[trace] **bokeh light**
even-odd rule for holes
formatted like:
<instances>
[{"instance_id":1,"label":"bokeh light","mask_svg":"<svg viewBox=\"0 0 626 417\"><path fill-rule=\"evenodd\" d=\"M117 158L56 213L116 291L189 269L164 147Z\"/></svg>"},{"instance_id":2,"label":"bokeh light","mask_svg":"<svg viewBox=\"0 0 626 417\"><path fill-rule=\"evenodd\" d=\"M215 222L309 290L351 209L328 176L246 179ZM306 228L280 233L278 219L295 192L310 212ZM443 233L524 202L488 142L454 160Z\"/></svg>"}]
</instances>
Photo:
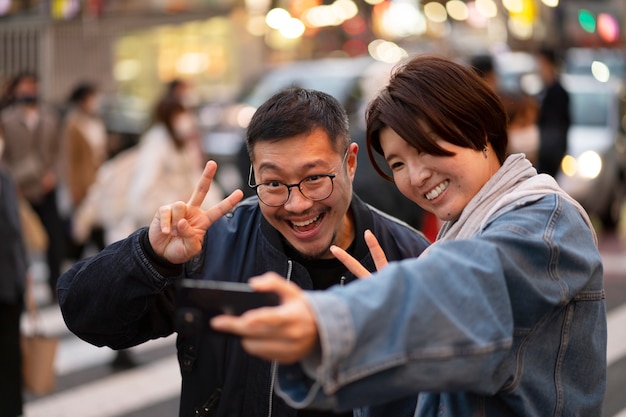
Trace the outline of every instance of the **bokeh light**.
<instances>
[{"instance_id":1,"label":"bokeh light","mask_svg":"<svg viewBox=\"0 0 626 417\"><path fill-rule=\"evenodd\" d=\"M394 38L399 38L423 34L426 30L426 19L414 2L394 2L392 3L384 3L389 6L383 9L380 21L382 29L385 35Z\"/></svg>"},{"instance_id":2,"label":"bokeh light","mask_svg":"<svg viewBox=\"0 0 626 417\"><path fill-rule=\"evenodd\" d=\"M449 16L453 19L460 21L464 21L468 19L469 15L469 11L467 5L463 1L457 0L451 0L446 3L446 10Z\"/></svg>"},{"instance_id":3,"label":"bokeh light","mask_svg":"<svg viewBox=\"0 0 626 417\"><path fill-rule=\"evenodd\" d=\"M542 0L542 2L545 6L553 8L556 8L559 4L559 0Z\"/></svg>"},{"instance_id":4,"label":"bokeh light","mask_svg":"<svg viewBox=\"0 0 626 417\"><path fill-rule=\"evenodd\" d=\"M424 5L424 14L426 18L434 22L438 22L439 23L447 21L447 12L445 7L441 3L435 2L430 2Z\"/></svg>"},{"instance_id":5,"label":"bokeh light","mask_svg":"<svg viewBox=\"0 0 626 417\"><path fill-rule=\"evenodd\" d=\"M288 22L291 17L290 13L286 10L281 8L277 8L270 10L267 14L265 19L266 23L270 28L275 29L279 29Z\"/></svg>"},{"instance_id":6,"label":"bokeh light","mask_svg":"<svg viewBox=\"0 0 626 417\"><path fill-rule=\"evenodd\" d=\"M498 8L496 4L493 0L476 0L475 3L477 11L485 17L488 18L495 18L497 15Z\"/></svg>"},{"instance_id":7,"label":"bokeh light","mask_svg":"<svg viewBox=\"0 0 626 417\"><path fill-rule=\"evenodd\" d=\"M299 19L295 18L290 18L280 27L279 31L285 38L290 39L296 39L302 36L304 32L305 28L304 24Z\"/></svg>"},{"instance_id":8,"label":"bokeh light","mask_svg":"<svg viewBox=\"0 0 626 417\"><path fill-rule=\"evenodd\" d=\"M2 15L6 14L9 10L11 6L11 0L0 0L0 15Z\"/></svg>"},{"instance_id":9,"label":"bokeh light","mask_svg":"<svg viewBox=\"0 0 626 417\"><path fill-rule=\"evenodd\" d=\"M378 39L371 42L368 46L368 51L370 55L375 59L382 62L389 63L393 64L398 62L408 56L408 53L402 48L393 42L387 41L380 39Z\"/></svg>"},{"instance_id":10,"label":"bokeh light","mask_svg":"<svg viewBox=\"0 0 626 417\"><path fill-rule=\"evenodd\" d=\"M477 28L483 28L487 26L488 20L483 14L479 12L475 1L471 1L467 3L469 15L468 16L467 23L471 26Z\"/></svg>"},{"instance_id":11,"label":"bokeh light","mask_svg":"<svg viewBox=\"0 0 626 417\"><path fill-rule=\"evenodd\" d=\"M599 13L597 21L597 27L598 33L603 40L607 42L614 42L618 40L619 36L619 24L616 18L612 15L608 13Z\"/></svg>"},{"instance_id":12,"label":"bokeh light","mask_svg":"<svg viewBox=\"0 0 626 417\"><path fill-rule=\"evenodd\" d=\"M589 33L594 33L596 28L596 21L594 15L590 11L585 9L581 9L578 13L578 19L579 23L583 30Z\"/></svg>"},{"instance_id":13,"label":"bokeh light","mask_svg":"<svg viewBox=\"0 0 626 417\"><path fill-rule=\"evenodd\" d=\"M610 78L610 70L608 66L604 62L598 61L594 61L591 65L591 71L594 78L601 82L607 82Z\"/></svg>"},{"instance_id":14,"label":"bokeh light","mask_svg":"<svg viewBox=\"0 0 626 417\"><path fill-rule=\"evenodd\" d=\"M177 71L181 74L190 75L197 74L201 73L207 69L209 65L209 58L206 53L196 52L188 52L181 55L178 59L176 63L176 67Z\"/></svg>"}]
</instances>

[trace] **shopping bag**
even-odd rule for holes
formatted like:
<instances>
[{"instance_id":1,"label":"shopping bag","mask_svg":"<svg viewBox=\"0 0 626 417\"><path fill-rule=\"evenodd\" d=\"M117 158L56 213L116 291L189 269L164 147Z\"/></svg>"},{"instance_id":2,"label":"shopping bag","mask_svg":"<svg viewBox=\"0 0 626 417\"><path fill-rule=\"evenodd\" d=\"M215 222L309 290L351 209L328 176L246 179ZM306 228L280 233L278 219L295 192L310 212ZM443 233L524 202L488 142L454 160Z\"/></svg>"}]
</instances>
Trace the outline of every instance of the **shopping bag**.
<instances>
[{"instance_id":1,"label":"shopping bag","mask_svg":"<svg viewBox=\"0 0 626 417\"><path fill-rule=\"evenodd\" d=\"M41 334L34 334L30 335L22 335L21 341L22 345L23 361L23 378L24 388L37 395L44 395L53 391L55 387L55 381L56 379L54 365L58 340L53 337L45 336Z\"/></svg>"},{"instance_id":2,"label":"shopping bag","mask_svg":"<svg viewBox=\"0 0 626 417\"><path fill-rule=\"evenodd\" d=\"M32 332L21 335L22 365L23 385L25 389L37 395L44 395L54 391L56 379L55 368L55 359L58 342L58 338L45 335L40 330L36 312L30 311L29 318L32 324Z\"/></svg>"}]
</instances>

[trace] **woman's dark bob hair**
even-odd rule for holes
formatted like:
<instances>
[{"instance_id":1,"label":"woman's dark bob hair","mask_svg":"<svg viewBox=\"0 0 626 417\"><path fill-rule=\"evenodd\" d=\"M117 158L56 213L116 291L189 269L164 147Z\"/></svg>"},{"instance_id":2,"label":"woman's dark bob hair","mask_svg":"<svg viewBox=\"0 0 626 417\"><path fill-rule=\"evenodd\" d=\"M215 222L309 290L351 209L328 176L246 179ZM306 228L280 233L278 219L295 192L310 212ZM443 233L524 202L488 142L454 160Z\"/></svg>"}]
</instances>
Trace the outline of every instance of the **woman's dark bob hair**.
<instances>
[{"instance_id":1,"label":"woman's dark bob hair","mask_svg":"<svg viewBox=\"0 0 626 417\"><path fill-rule=\"evenodd\" d=\"M507 116L502 104L496 93L470 68L443 57L431 55L419 55L393 70L389 83L370 103L366 112L368 156L377 172L386 179L393 180L377 163L374 152L384 155L380 144L380 133L384 128L389 127L408 143L422 152L443 157L453 155L439 146L438 141L442 139L457 146L480 150L490 143L501 164L505 161L508 140L507 131Z\"/></svg>"}]
</instances>

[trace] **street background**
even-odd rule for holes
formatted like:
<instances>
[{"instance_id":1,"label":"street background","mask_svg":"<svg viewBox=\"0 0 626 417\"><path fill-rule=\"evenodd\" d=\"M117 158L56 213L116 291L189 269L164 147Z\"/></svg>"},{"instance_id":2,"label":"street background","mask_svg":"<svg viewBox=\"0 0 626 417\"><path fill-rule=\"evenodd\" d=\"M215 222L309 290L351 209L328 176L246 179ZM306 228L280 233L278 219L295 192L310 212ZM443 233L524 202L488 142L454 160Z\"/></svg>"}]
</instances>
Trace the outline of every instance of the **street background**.
<instances>
[{"instance_id":1,"label":"street background","mask_svg":"<svg viewBox=\"0 0 626 417\"><path fill-rule=\"evenodd\" d=\"M493 56L502 87L536 97L540 90L532 54L545 45L557 50L563 59L563 71L592 81L590 90L581 91L582 83L569 84L579 116L606 116L594 134L585 124L583 141L572 142L569 163L559 175L559 182L592 213L599 230L609 317L608 381L604 417L626 417L626 287L626 225L623 202L626 191L626 104L623 86L626 73L626 6L622 0L375 0L0 0L0 86L22 70L34 71L39 75L41 102L62 114L68 93L81 80L96 82L103 95L101 112L114 147L119 150L136 145L149 125L151 108L170 80L185 79L193 88L186 104L193 108L201 131L201 146L205 156L219 161L218 180L225 193L245 185L246 161L241 159L242 132L255 107L273 91L291 83L325 90L340 98L350 113L355 142L363 139L363 107L395 62L418 53L439 53L465 61L478 54ZM174 336L145 343L130 350L136 366L124 370L111 367L117 353L87 344L69 333L49 293L44 262L35 256L32 269L41 330L60 339L56 360L56 389L44 397L26 393L25 417L169 417L177 415L180 378L176 357ZM414 224L433 238L437 226L403 198L391 205L417 215ZM355 186L359 194L381 189L366 173L368 158L359 163L357 178L368 178ZM603 94L599 101L590 100L589 91ZM26 315L22 322L25 332L31 329Z\"/></svg>"}]
</instances>

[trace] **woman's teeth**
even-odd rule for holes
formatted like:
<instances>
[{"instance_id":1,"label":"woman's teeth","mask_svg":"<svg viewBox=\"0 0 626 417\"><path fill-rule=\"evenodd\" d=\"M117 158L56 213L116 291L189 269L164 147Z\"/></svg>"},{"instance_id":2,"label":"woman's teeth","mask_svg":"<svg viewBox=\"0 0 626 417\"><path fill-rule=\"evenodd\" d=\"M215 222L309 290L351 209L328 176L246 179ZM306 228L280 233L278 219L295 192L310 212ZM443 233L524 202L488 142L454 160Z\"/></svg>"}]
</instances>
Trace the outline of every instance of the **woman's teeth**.
<instances>
[{"instance_id":1,"label":"woman's teeth","mask_svg":"<svg viewBox=\"0 0 626 417\"><path fill-rule=\"evenodd\" d=\"M448 186L449 184L449 180L446 180L440 184L431 191L426 194L425 196L428 200L432 200L439 196Z\"/></svg>"}]
</instances>

